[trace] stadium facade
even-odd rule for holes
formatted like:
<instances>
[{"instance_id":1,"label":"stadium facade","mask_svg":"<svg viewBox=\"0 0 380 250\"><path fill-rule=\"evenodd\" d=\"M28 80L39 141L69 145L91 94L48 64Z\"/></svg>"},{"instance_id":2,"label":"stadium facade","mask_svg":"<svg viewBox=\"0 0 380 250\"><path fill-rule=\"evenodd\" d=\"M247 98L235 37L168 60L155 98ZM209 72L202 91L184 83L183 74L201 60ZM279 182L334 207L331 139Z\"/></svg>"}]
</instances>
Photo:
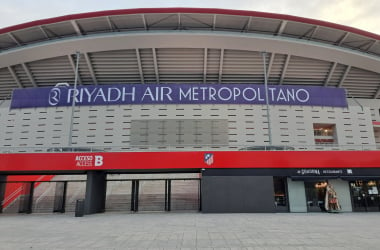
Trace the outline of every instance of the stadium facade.
<instances>
[{"instance_id":1,"label":"stadium facade","mask_svg":"<svg viewBox=\"0 0 380 250\"><path fill-rule=\"evenodd\" d=\"M155 196L164 195L165 210L171 210L172 184L180 179L166 177L174 173L195 173L196 178L183 178L192 181L198 192L199 209L204 212L309 212L326 211L326 187L334 186L342 211L380 211L380 155L378 149L380 138L380 36L350 27L298 17L258 12L212 9L167 8L106 11L65 16L32 22L0 29L0 171L2 183L0 195L3 210L20 199L19 212L31 212L36 194L36 183L55 183L54 211L62 211L67 197L67 181L59 181L59 176L73 174L85 176L84 211L89 214L107 210L110 175L121 174L128 177L122 181L130 183L129 199L132 212L138 209L142 186L138 179L129 179L128 174L166 173L161 181L166 185L163 192ZM21 180L23 188L11 192L9 188Z\"/></svg>"}]
</instances>

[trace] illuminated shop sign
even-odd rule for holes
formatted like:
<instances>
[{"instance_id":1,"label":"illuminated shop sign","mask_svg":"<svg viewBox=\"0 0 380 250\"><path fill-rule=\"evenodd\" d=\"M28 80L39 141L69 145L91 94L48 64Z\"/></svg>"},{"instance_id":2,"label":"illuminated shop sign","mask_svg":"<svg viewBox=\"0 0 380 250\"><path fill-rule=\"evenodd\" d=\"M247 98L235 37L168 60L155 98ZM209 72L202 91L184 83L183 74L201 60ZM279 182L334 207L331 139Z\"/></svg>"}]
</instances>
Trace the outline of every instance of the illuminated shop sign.
<instances>
[{"instance_id":1,"label":"illuminated shop sign","mask_svg":"<svg viewBox=\"0 0 380 250\"><path fill-rule=\"evenodd\" d=\"M297 169L296 173L292 175L301 176L344 176L348 176L353 175L353 169L342 169L344 168L336 169L331 169L313 168L308 168L304 169Z\"/></svg>"},{"instance_id":2,"label":"illuminated shop sign","mask_svg":"<svg viewBox=\"0 0 380 250\"><path fill-rule=\"evenodd\" d=\"M116 85L103 85L79 86L76 90L72 87L65 86L42 88L18 89L14 90L12 99L11 108L45 107L72 106L73 97L75 96L75 105L79 106L92 105L112 105L135 104L266 104L264 85L242 84L120 84ZM321 106L347 107L344 89L323 87L309 86L269 85L268 90L269 103L273 105L298 105Z\"/></svg>"}]
</instances>

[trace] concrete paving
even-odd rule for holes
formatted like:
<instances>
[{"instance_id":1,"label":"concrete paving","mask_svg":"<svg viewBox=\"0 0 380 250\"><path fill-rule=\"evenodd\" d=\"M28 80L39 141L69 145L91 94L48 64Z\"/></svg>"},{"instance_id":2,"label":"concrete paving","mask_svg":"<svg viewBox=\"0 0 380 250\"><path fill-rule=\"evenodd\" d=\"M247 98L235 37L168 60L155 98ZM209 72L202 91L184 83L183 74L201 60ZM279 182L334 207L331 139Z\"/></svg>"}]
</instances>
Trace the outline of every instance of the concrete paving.
<instances>
[{"instance_id":1,"label":"concrete paving","mask_svg":"<svg viewBox=\"0 0 380 250\"><path fill-rule=\"evenodd\" d=\"M272 249L280 250L309 249L317 250L324 249L339 249L343 250L352 249L380 249L380 213L350 213L330 214L326 213L272 214L213 214L191 213L174 213L110 213L87 215L83 217L75 217L72 213L58 214L0 215L0 249L98 249Z\"/></svg>"}]
</instances>

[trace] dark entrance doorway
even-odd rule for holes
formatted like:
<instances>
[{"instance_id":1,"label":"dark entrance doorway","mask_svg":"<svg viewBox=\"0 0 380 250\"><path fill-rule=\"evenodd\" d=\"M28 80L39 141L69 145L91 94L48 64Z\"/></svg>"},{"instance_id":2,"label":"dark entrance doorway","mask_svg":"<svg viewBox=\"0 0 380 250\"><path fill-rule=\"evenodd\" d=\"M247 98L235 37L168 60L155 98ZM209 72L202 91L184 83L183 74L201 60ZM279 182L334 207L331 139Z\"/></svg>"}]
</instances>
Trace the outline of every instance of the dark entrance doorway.
<instances>
[{"instance_id":1,"label":"dark entrance doorway","mask_svg":"<svg viewBox=\"0 0 380 250\"><path fill-rule=\"evenodd\" d=\"M106 211L114 211L125 212L130 211L134 212L143 211L201 211L201 206L200 199L201 189L200 178L177 178L163 179L159 178L155 179L151 178L129 179L121 179L108 179L107 182L106 207ZM139 178L144 176L135 176Z\"/></svg>"},{"instance_id":2,"label":"dark entrance doorway","mask_svg":"<svg viewBox=\"0 0 380 250\"><path fill-rule=\"evenodd\" d=\"M289 210L288 205L288 201L287 182L287 177L273 177L274 191L275 207L275 211L278 212L288 212Z\"/></svg>"},{"instance_id":3,"label":"dark entrance doorway","mask_svg":"<svg viewBox=\"0 0 380 250\"><path fill-rule=\"evenodd\" d=\"M305 186L306 197L307 207L307 211L310 212L321 212L326 211L325 208L325 199L327 182L325 181L306 181L304 182Z\"/></svg>"},{"instance_id":4,"label":"dark entrance doorway","mask_svg":"<svg viewBox=\"0 0 380 250\"><path fill-rule=\"evenodd\" d=\"M379 194L380 180L357 180L350 182L350 189L353 207L353 211L362 212L372 212L370 211L376 212L380 211L380 203Z\"/></svg>"}]
</instances>

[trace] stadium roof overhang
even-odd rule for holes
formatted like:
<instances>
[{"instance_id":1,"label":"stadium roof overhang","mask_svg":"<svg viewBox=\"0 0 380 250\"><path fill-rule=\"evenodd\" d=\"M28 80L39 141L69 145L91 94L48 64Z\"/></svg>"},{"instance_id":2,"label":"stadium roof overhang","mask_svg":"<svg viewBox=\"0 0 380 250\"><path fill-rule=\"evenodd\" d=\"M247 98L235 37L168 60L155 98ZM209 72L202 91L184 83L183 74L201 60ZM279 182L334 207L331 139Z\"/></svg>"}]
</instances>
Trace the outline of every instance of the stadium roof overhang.
<instances>
[{"instance_id":1,"label":"stadium roof overhang","mask_svg":"<svg viewBox=\"0 0 380 250\"><path fill-rule=\"evenodd\" d=\"M266 62L270 84L295 84L340 87L346 88L351 96L362 98L380 98L380 36L348 27L320 21L284 15L256 12L210 9L167 8L165 9L142 9L96 12L52 18L19 25L0 30L0 99L8 98L14 88L51 86L59 82L73 82L74 78L76 50L82 54L79 67L79 84L139 83L210 82L263 83L264 79L262 52L267 52Z\"/></svg>"}]
</instances>

